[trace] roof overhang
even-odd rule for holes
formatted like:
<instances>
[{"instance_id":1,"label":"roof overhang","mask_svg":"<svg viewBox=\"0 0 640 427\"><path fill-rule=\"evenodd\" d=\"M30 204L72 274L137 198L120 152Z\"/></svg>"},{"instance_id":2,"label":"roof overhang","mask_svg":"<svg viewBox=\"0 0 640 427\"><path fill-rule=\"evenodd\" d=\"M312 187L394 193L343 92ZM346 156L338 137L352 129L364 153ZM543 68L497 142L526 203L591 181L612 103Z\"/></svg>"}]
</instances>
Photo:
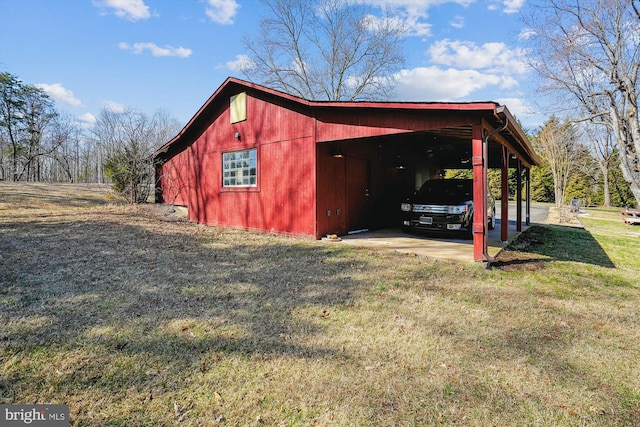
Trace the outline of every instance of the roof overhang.
<instances>
[{"instance_id":1,"label":"roof overhang","mask_svg":"<svg viewBox=\"0 0 640 427\"><path fill-rule=\"evenodd\" d=\"M379 115L385 111L392 111L396 113L406 112L413 115L423 112L431 114L437 112L455 117L460 113L480 118L486 124L487 130L505 128L490 137L506 148L527 167L541 163L523 130L506 107L495 102L380 102L358 101L311 101L238 79L230 76L209 98L177 135L154 152L153 158L165 158L174 150L178 151L195 141L211 122L214 115L228 106L229 97L241 90L248 90L259 96L275 97L281 103L289 104L294 108L302 110L306 114L315 116L322 111L356 111L360 114L373 113ZM429 130L436 135L445 135L462 139L471 139L472 125L459 126L455 125ZM405 129L407 133L412 129Z\"/></svg>"}]
</instances>

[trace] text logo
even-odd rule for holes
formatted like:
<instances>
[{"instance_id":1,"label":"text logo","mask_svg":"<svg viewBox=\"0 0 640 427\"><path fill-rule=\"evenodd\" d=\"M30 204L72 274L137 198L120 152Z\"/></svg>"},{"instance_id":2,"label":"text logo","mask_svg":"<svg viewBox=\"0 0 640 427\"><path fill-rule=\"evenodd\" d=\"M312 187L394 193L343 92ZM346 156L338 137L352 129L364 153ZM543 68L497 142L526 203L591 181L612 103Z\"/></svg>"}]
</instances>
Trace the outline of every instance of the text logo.
<instances>
[{"instance_id":1,"label":"text logo","mask_svg":"<svg viewBox=\"0 0 640 427\"><path fill-rule=\"evenodd\" d=\"M69 427L69 405L0 405L0 425L8 427L15 426L59 427Z\"/></svg>"}]
</instances>

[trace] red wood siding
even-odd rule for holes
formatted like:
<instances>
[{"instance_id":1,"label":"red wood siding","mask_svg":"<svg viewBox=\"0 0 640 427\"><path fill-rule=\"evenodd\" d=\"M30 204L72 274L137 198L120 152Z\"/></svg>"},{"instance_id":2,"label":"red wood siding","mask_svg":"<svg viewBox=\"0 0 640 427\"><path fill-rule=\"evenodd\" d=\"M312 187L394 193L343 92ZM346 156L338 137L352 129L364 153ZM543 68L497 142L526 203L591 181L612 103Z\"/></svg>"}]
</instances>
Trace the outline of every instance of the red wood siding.
<instances>
[{"instance_id":1,"label":"red wood siding","mask_svg":"<svg viewBox=\"0 0 640 427\"><path fill-rule=\"evenodd\" d=\"M317 209L317 230L316 237L320 238L328 234L333 234L342 235L347 233L347 229L345 175L345 158L335 158L331 156L329 144L319 144L317 147Z\"/></svg>"},{"instance_id":2,"label":"red wood siding","mask_svg":"<svg viewBox=\"0 0 640 427\"><path fill-rule=\"evenodd\" d=\"M480 114L473 112L454 112L398 110L364 110L335 109L323 111L318 114L317 133L317 142L325 142L411 132L467 126L480 120Z\"/></svg>"},{"instance_id":3,"label":"red wood siding","mask_svg":"<svg viewBox=\"0 0 640 427\"><path fill-rule=\"evenodd\" d=\"M482 125L476 125L473 127L472 146L472 156L473 178L474 182L473 191L474 210L473 223L474 261L482 261L487 252L487 186L486 182L487 176L487 146L482 137Z\"/></svg>"},{"instance_id":4,"label":"red wood siding","mask_svg":"<svg viewBox=\"0 0 640 427\"><path fill-rule=\"evenodd\" d=\"M370 195L370 187L371 181L369 160L356 157L346 157L346 189L347 211L347 218L348 231L352 231L366 229L371 226Z\"/></svg>"},{"instance_id":5,"label":"red wood siding","mask_svg":"<svg viewBox=\"0 0 640 427\"><path fill-rule=\"evenodd\" d=\"M300 235L316 236L315 223L315 145L313 139L313 119L282 107L254 97L248 93L247 104L247 121L231 124L228 105L184 153L188 153L189 162L185 162L182 155L171 158L163 167L163 171L170 171L177 176L188 175L193 188L189 193L189 218L199 223L240 228L262 230ZM227 188L222 186L222 152L242 150L256 147L258 158L257 187Z\"/></svg>"},{"instance_id":6,"label":"red wood siding","mask_svg":"<svg viewBox=\"0 0 640 427\"><path fill-rule=\"evenodd\" d=\"M163 202L168 204L188 206L189 184L188 164L189 158L188 150L185 150L176 155L168 162L161 166L160 171L159 183L162 189L162 196Z\"/></svg>"}]
</instances>

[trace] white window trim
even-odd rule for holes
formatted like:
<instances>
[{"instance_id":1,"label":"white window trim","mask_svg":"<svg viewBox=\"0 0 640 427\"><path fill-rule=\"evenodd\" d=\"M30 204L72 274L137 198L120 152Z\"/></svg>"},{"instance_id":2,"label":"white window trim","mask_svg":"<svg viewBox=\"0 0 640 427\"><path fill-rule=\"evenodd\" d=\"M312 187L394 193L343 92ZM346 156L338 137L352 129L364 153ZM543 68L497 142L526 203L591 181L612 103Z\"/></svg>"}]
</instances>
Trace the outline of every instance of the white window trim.
<instances>
[{"instance_id":1,"label":"white window trim","mask_svg":"<svg viewBox=\"0 0 640 427\"><path fill-rule=\"evenodd\" d=\"M224 152L222 154L222 188L253 188L257 187L258 181L257 147L248 149Z\"/></svg>"}]
</instances>

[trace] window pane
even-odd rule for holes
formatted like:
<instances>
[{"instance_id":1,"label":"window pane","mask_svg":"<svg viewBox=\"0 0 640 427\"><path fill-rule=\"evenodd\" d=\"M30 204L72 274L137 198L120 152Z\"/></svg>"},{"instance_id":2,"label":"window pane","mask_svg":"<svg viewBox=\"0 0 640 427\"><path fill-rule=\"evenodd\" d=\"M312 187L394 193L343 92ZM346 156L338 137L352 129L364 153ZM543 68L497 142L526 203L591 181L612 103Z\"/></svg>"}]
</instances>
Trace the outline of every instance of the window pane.
<instances>
[{"instance_id":1,"label":"window pane","mask_svg":"<svg viewBox=\"0 0 640 427\"><path fill-rule=\"evenodd\" d=\"M227 187L252 186L257 186L257 149L250 149L226 153L223 153L222 159L223 179L223 186Z\"/></svg>"}]
</instances>

